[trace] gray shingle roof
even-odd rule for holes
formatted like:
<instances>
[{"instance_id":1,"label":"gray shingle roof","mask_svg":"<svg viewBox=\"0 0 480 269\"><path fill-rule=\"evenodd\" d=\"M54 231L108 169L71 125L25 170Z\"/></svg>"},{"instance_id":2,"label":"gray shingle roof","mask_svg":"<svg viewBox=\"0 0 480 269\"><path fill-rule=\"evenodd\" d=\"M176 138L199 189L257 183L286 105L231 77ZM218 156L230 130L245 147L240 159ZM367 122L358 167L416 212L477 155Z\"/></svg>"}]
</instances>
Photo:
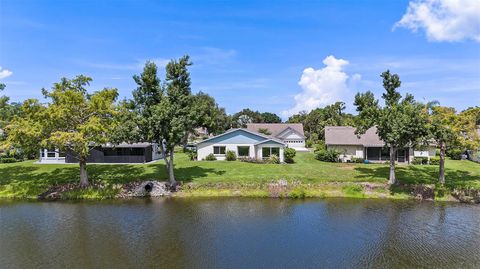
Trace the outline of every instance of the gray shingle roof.
<instances>
[{"instance_id":1,"label":"gray shingle roof","mask_svg":"<svg viewBox=\"0 0 480 269\"><path fill-rule=\"evenodd\" d=\"M267 129L271 133L268 137L277 137L277 136L288 128L290 128L294 130L300 134L300 135L304 136L303 124L299 123L250 123L248 124L247 125L247 130L254 132L259 133L259 129Z\"/></svg>"},{"instance_id":2,"label":"gray shingle roof","mask_svg":"<svg viewBox=\"0 0 480 269\"><path fill-rule=\"evenodd\" d=\"M360 145L372 147L380 147L386 145L378 136L376 127L373 127L367 130L365 134L358 137L355 133L356 128L348 126L326 126L325 129L325 145Z\"/></svg>"}]
</instances>

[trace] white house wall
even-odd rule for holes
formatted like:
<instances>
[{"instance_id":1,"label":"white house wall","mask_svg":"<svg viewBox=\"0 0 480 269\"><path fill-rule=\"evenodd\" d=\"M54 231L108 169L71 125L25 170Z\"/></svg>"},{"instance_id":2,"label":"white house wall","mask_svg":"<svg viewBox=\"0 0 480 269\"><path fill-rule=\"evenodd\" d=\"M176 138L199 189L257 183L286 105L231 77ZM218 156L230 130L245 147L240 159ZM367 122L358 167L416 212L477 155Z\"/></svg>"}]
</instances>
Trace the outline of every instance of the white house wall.
<instances>
[{"instance_id":1,"label":"white house wall","mask_svg":"<svg viewBox=\"0 0 480 269\"><path fill-rule=\"evenodd\" d=\"M284 147L281 145L277 143L270 143L266 142L268 143L263 143L255 146L256 148L256 155L259 159L263 158L262 151L263 148L266 147L275 147L279 148L279 152L280 156L278 156L280 160L280 162L284 163Z\"/></svg>"},{"instance_id":2,"label":"white house wall","mask_svg":"<svg viewBox=\"0 0 480 269\"><path fill-rule=\"evenodd\" d=\"M349 161L353 159L351 158L364 158L364 147L361 145L327 145L327 149L331 149L340 152L339 158L344 161Z\"/></svg>"},{"instance_id":3,"label":"white house wall","mask_svg":"<svg viewBox=\"0 0 480 269\"><path fill-rule=\"evenodd\" d=\"M241 146L248 146L249 148L249 157L254 158L256 158L255 153L255 149L253 145L251 144L230 144L214 143L207 142L197 145L197 155L198 160L203 160L210 154L214 152L213 146L224 146L226 147L226 151L234 151L238 157L238 147ZM225 155L215 155L218 161L219 160L225 160Z\"/></svg>"}]
</instances>

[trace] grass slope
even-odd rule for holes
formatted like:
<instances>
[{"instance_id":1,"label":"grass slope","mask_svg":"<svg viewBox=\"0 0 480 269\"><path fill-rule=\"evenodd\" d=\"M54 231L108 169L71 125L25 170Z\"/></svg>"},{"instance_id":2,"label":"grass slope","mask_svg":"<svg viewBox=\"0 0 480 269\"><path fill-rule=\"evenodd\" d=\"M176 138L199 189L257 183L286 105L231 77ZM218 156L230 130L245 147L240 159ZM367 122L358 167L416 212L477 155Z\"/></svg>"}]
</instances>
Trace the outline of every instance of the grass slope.
<instances>
[{"instance_id":1,"label":"grass slope","mask_svg":"<svg viewBox=\"0 0 480 269\"><path fill-rule=\"evenodd\" d=\"M176 159L175 171L177 179L185 183L192 182L202 185L221 183L250 184L259 184L278 179L296 180L305 183L344 182L362 182L385 183L388 175L388 166L381 164L354 164L326 163L315 160L313 153L297 153L296 164L254 164L250 163L218 161L210 162L204 161L192 162L183 154L177 154ZM0 164L0 197L35 198L51 186L57 184L74 183L78 182L79 174L78 165L54 164L36 164L32 161L10 164ZM150 164L126 165L88 165L88 172L91 181L108 186L142 180L163 180L167 178L164 162L160 161ZM461 161L447 160L446 168L447 187L467 187L480 188L480 165L469 161ZM397 168L397 177L403 183L411 184L428 183L435 183L438 175L438 166L424 166L402 165ZM96 197L113 197L117 191L109 187L101 190L86 190L87 196Z\"/></svg>"}]
</instances>

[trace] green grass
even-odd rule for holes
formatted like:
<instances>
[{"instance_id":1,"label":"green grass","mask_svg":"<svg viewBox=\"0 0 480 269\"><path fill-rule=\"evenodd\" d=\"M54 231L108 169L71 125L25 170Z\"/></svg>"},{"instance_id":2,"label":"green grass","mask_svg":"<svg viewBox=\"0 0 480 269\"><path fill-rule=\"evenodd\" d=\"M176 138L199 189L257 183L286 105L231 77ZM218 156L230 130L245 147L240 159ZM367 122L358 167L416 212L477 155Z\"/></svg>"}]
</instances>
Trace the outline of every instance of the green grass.
<instances>
[{"instance_id":1,"label":"green grass","mask_svg":"<svg viewBox=\"0 0 480 269\"><path fill-rule=\"evenodd\" d=\"M317 184L331 182L357 183L362 182L385 183L388 176L388 166L381 164L354 164L326 163L315 160L313 153L297 153L294 164L255 164L236 161L232 162L220 161L209 162L205 161L191 162L185 154L177 154L175 161L175 171L177 179L186 183L191 182L198 186L239 185L260 185L274 180L283 179L291 181L297 181L303 184ZM32 161L10 164L0 164L0 197L21 198L35 198L51 186L57 184L74 183L78 182L79 176L78 165L54 164L36 164ZM68 198L100 198L113 197L118 190L118 184L142 180L167 180L164 161L159 161L151 164L129 165L88 165L88 172L91 181L103 185L106 189L98 190L72 191ZM480 188L480 164L464 161L446 160L446 188L463 187ZM438 175L438 166L424 166L402 165L397 167L397 177L403 184L434 184ZM257 191L259 195L263 195L263 191ZM309 189L305 194L309 197Z\"/></svg>"}]
</instances>

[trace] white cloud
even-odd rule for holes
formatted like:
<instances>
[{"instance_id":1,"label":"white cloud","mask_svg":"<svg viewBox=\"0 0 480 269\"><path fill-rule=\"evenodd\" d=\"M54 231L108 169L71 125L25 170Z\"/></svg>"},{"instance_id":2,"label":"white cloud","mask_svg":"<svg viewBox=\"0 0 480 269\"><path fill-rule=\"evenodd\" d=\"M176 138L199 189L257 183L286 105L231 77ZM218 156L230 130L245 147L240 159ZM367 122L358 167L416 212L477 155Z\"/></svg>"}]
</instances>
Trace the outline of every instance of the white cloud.
<instances>
[{"instance_id":1,"label":"white cloud","mask_svg":"<svg viewBox=\"0 0 480 269\"><path fill-rule=\"evenodd\" d=\"M6 69L2 69L1 65L0 68L0 79L3 79L8 77L12 75L14 73Z\"/></svg>"},{"instance_id":2,"label":"white cloud","mask_svg":"<svg viewBox=\"0 0 480 269\"><path fill-rule=\"evenodd\" d=\"M394 29L398 27L404 27L410 29L415 32L419 29L424 29L429 40L436 41L460 41L468 39L474 40L480 42L480 0L417 0L410 2L406 12L400 21L395 24Z\"/></svg>"},{"instance_id":3,"label":"white cloud","mask_svg":"<svg viewBox=\"0 0 480 269\"><path fill-rule=\"evenodd\" d=\"M342 59L338 59L331 55L322 60L326 67L316 70L311 67L305 69L298 84L304 90L295 96L295 106L288 110L283 111L282 115L286 117L304 110L309 111L318 107L327 105L343 99L348 92L348 85L349 75L343 71L343 67L349 64L349 62ZM358 74L356 74L352 77L354 81L358 81L362 77Z\"/></svg>"}]
</instances>

